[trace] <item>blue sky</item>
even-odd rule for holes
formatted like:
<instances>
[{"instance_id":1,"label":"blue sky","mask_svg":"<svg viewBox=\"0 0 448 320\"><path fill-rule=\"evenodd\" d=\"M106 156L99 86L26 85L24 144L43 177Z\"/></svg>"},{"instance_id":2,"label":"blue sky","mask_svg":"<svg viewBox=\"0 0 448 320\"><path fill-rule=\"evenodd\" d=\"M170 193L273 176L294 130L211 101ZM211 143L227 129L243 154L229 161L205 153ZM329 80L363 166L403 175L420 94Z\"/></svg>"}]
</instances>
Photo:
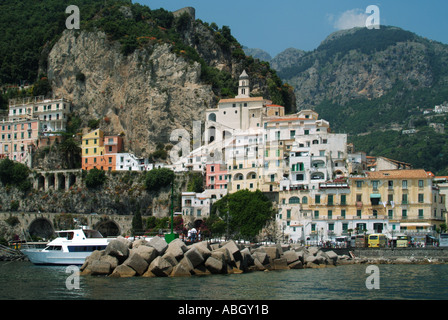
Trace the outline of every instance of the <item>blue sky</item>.
<instances>
[{"instance_id":1,"label":"blue sky","mask_svg":"<svg viewBox=\"0 0 448 320\"><path fill-rule=\"evenodd\" d=\"M421 36L448 44L448 21L446 17L448 6L448 1L436 0L385 0L381 1L347 0L284 0L268 1L262 0L132 0L145 5L153 9L163 8L172 11L188 6L194 7L196 11L196 17L208 23L214 22L220 27L226 25L230 27L235 38L243 45L253 48L259 48L265 50L273 56L290 47L306 50L313 50L330 34L335 31L364 23L369 15L365 12L368 6L375 5L379 8L380 24L395 26L414 32Z\"/></svg>"}]
</instances>

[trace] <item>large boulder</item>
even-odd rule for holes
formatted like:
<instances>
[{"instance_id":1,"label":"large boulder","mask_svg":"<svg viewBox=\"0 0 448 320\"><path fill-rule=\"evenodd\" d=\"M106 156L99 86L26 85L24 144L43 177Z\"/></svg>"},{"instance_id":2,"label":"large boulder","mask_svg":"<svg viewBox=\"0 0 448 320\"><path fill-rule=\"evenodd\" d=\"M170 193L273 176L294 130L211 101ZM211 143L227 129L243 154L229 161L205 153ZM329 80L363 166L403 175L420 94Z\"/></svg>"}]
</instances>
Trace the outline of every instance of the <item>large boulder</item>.
<instances>
[{"instance_id":1,"label":"large boulder","mask_svg":"<svg viewBox=\"0 0 448 320\"><path fill-rule=\"evenodd\" d=\"M109 255L102 255L99 260L102 261L108 262L111 266L111 269L114 270L119 264L119 262L117 258Z\"/></svg>"},{"instance_id":2,"label":"large boulder","mask_svg":"<svg viewBox=\"0 0 448 320\"><path fill-rule=\"evenodd\" d=\"M172 277L180 277L191 276L191 275L190 271L186 269L186 267L182 264L177 264L173 269L170 275Z\"/></svg>"},{"instance_id":3,"label":"large boulder","mask_svg":"<svg viewBox=\"0 0 448 320\"><path fill-rule=\"evenodd\" d=\"M123 263L123 264L128 266L135 270L138 275L143 275L147 269L148 268L148 264L144 258L143 258L138 254L134 252L132 252L129 256Z\"/></svg>"},{"instance_id":4,"label":"large boulder","mask_svg":"<svg viewBox=\"0 0 448 320\"><path fill-rule=\"evenodd\" d=\"M128 266L123 264L122 264L118 266L114 269L114 270L110 276L111 277L132 277L136 275L137 273L135 270Z\"/></svg>"},{"instance_id":5,"label":"large boulder","mask_svg":"<svg viewBox=\"0 0 448 320\"><path fill-rule=\"evenodd\" d=\"M279 250L277 246L264 246L260 248L267 254L270 261L280 258L280 255Z\"/></svg>"},{"instance_id":6,"label":"large boulder","mask_svg":"<svg viewBox=\"0 0 448 320\"><path fill-rule=\"evenodd\" d=\"M336 264L338 259L338 256L334 251L330 250L331 251L327 251L326 254L328 258L329 259L334 263L332 264Z\"/></svg>"},{"instance_id":7,"label":"large boulder","mask_svg":"<svg viewBox=\"0 0 448 320\"><path fill-rule=\"evenodd\" d=\"M223 262L223 261L217 259L211 256L207 258L207 259L205 262L205 267L213 274L218 274L223 273L224 267L225 266Z\"/></svg>"},{"instance_id":8,"label":"large boulder","mask_svg":"<svg viewBox=\"0 0 448 320\"><path fill-rule=\"evenodd\" d=\"M168 245L166 241L160 237L156 236L149 241L148 245L156 249L158 255L163 255L167 249L168 247Z\"/></svg>"},{"instance_id":9,"label":"large boulder","mask_svg":"<svg viewBox=\"0 0 448 320\"><path fill-rule=\"evenodd\" d=\"M282 270L289 269L287 262L288 261L284 258L273 259L273 268L276 270Z\"/></svg>"},{"instance_id":10,"label":"large boulder","mask_svg":"<svg viewBox=\"0 0 448 320\"><path fill-rule=\"evenodd\" d=\"M229 241L224 245L222 247L227 249L232 256L235 261L240 260L242 258L240 250L236 244L232 239L231 241Z\"/></svg>"},{"instance_id":11,"label":"large boulder","mask_svg":"<svg viewBox=\"0 0 448 320\"><path fill-rule=\"evenodd\" d=\"M166 277L170 275L173 269L173 267L170 263L160 256L157 257L157 258L153 260L151 264L149 265L148 270L149 271L153 274L159 277Z\"/></svg>"},{"instance_id":12,"label":"large boulder","mask_svg":"<svg viewBox=\"0 0 448 320\"><path fill-rule=\"evenodd\" d=\"M132 253L133 252L139 255L149 264L157 257L157 252L155 248L148 246L144 245L140 245L135 248L132 249Z\"/></svg>"},{"instance_id":13,"label":"large boulder","mask_svg":"<svg viewBox=\"0 0 448 320\"><path fill-rule=\"evenodd\" d=\"M104 250L98 251L100 250L95 250L86 258L83 264L80 269L80 271L82 271L86 270L87 273L91 274L90 273L90 272L91 271L87 272L88 265L94 261L102 259L100 258L105 255L105 251Z\"/></svg>"},{"instance_id":14,"label":"large boulder","mask_svg":"<svg viewBox=\"0 0 448 320\"><path fill-rule=\"evenodd\" d=\"M109 275L111 272L111 264L106 261L95 260L90 263L89 264L88 268L90 269L91 275Z\"/></svg>"},{"instance_id":15,"label":"large boulder","mask_svg":"<svg viewBox=\"0 0 448 320\"><path fill-rule=\"evenodd\" d=\"M269 264L269 257L266 252L265 252L262 250L256 250L253 254L254 258L256 258L260 263L264 265Z\"/></svg>"},{"instance_id":16,"label":"large boulder","mask_svg":"<svg viewBox=\"0 0 448 320\"><path fill-rule=\"evenodd\" d=\"M136 239L132 244L132 248L134 249L139 247L140 246L146 246L148 245L148 241L144 239Z\"/></svg>"},{"instance_id":17,"label":"large boulder","mask_svg":"<svg viewBox=\"0 0 448 320\"><path fill-rule=\"evenodd\" d=\"M199 265L204 262L204 259L202 255L197 248L193 246L186 252L185 253L185 257L189 259L195 269L198 265Z\"/></svg>"},{"instance_id":18,"label":"large boulder","mask_svg":"<svg viewBox=\"0 0 448 320\"><path fill-rule=\"evenodd\" d=\"M131 248L133 243L127 239L122 236L118 236L116 239L116 240L121 242L125 245L130 249Z\"/></svg>"},{"instance_id":19,"label":"large boulder","mask_svg":"<svg viewBox=\"0 0 448 320\"><path fill-rule=\"evenodd\" d=\"M290 251L285 251L283 254L283 259L284 257L287 261L287 263L288 265L299 260L299 258L296 252L292 250L288 250Z\"/></svg>"},{"instance_id":20,"label":"large boulder","mask_svg":"<svg viewBox=\"0 0 448 320\"><path fill-rule=\"evenodd\" d=\"M212 253L212 252L207 242L196 242L198 243L194 243L193 246L194 247L201 253L205 261L208 257L210 257Z\"/></svg>"},{"instance_id":21,"label":"large boulder","mask_svg":"<svg viewBox=\"0 0 448 320\"><path fill-rule=\"evenodd\" d=\"M319 251L320 249L317 247L309 247L308 249L308 253L312 255L316 255Z\"/></svg>"},{"instance_id":22,"label":"large boulder","mask_svg":"<svg viewBox=\"0 0 448 320\"><path fill-rule=\"evenodd\" d=\"M171 242L166 250L165 254L168 254L172 256L177 260L181 260L184 254L184 252L188 250L187 249L185 245L181 240L177 239L176 240ZM185 247L185 251L184 250Z\"/></svg>"},{"instance_id":23,"label":"large boulder","mask_svg":"<svg viewBox=\"0 0 448 320\"><path fill-rule=\"evenodd\" d=\"M129 254L129 247L124 241L120 240L112 240L108 245L105 250L105 254L115 257L121 262L125 261L128 258ZM124 237L123 239L127 241Z\"/></svg>"}]
</instances>

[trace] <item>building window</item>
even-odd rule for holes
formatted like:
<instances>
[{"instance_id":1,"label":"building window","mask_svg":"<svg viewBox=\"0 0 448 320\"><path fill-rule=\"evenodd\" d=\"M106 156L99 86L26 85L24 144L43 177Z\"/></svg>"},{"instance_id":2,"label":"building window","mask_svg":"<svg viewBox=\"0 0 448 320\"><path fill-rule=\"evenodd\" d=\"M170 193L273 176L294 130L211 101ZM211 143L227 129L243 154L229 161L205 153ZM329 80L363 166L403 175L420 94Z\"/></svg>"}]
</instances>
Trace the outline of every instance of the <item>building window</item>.
<instances>
[{"instance_id":1,"label":"building window","mask_svg":"<svg viewBox=\"0 0 448 320\"><path fill-rule=\"evenodd\" d=\"M402 183L402 187L403 189L407 189L408 188L408 184L407 180L403 180Z\"/></svg>"},{"instance_id":2,"label":"building window","mask_svg":"<svg viewBox=\"0 0 448 320\"><path fill-rule=\"evenodd\" d=\"M289 204L300 204L300 198L296 197L291 197L289 200Z\"/></svg>"},{"instance_id":3,"label":"building window","mask_svg":"<svg viewBox=\"0 0 448 320\"><path fill-rule=\"evenodd\" d=\"M408 210L404 209L402 211L402 218L407 218L407 211Z\"/></svg>"},{"instance_id":4,"label":"building window","mask_svg":"<svg viewBox=\"0 0 448 320\"><path fill-rule=\"evenodd\" d=\"M341 195L341 205L346 205L346 195Z\"/></svg>"},{"instance_id":5,"label":"building window","mask_svg":"<svg viewBox=\"0 0 448 320\"><path fill-rule=\"evenodd\" d=\"M314 218L317 219L319 218L319 212L320 211L316 210L314 212Z\"/></svg>"},{"instance_id":6,"label":"building window","mask_svg":"<svg viewBox=\"0 0 448 320\"><path fill-rule=\"evenodd\" d=\"M363 182L361 181L356 181L356 186L358 189L362 188L362 186Z\"/></svg>"},{"instance_id":7,"label":"building window","mask_svg":"<svg viewBox=\"0 0 448 320\"><path fill-rule=\"evenodd\" d=\"M418 201L419 203L423 203L424 201L424 194L418 194Z\"/></svg>"},{"instance_id":8,"label":"building window","mask_svg":"<svg viewBox=\"0 0 448 320\"><path fill-rule=\"evenodd\" d=\"M341 210L341 215L344 220L346 217L346 210Z\"/></svg>"},{"instance_id":9,"label":"building window","mask_svg":"<svg viewBox=\"0 0 448 320\"><path fill-rule=\"evenodd\" d=\"M402 204L408 204L408 195L407 194L403 194L402 197Z\"/></svg>"},{"instance_id":10,"label":"building window","mask_svg":"<svg viewBox=\"0 0 448 320\"><path fill-rule=\"evenodd\" d=\"M320 195L315 195L315 204L320 204Z\"/></svg>"},{"instance_id":11,"label":"building window","mask_svg":"<svg viewBox=\"0 0 448 320\"><path fill-rule=\"evenodd\" d=\"M361 217L362 215L362 211L358 209L357 212L357 217Z\"/></svg>"},{"instance_id":12,"label":"building window","mask_svg":"<svg viewBox=\"0 0 448 320\"><path fill-rule=\"evenodd\" d=\"M372 186L374 191L377 191L378 189L379 181L372 181Z\"/></svg>"},{"instance_id":13,"label":"building window","mask_svg":"<svg viewBox=\"0 0 448 320\"><path fill-rule=\"evenodd\" d=\"M389 219L393 219L393 211L394 210L390 209L388 211L388 217Z\"/></svg>"},{"instance_id":14,"label":"building window","mask_svg":"<svg viewBox=\"0 0 448 320\"><path fill-rule=\"evenodd\" d=\"M328 219L330 219L331 221L332 217L332 210L328 210Z\"/></svg>"},{"instance_id":15,"label":"building window","mask_svg":"<svg viewBox=\"0 0 448 320\"><path fill-rule=\"evenodd\" d=\"M424 180L419 180L418 182L418 186L419 188L423 188L424 186Z\"/></svg>"},{"instance_id":16,"label":"building window","mask_svg":"<svg viewBox=\"0 0 448 320\"><path fill-rule=\"evenodd\" d=\"M333 199L333 195L328 195L328 205L334 205Z\"/></svg>"},{"instance_id":17,"label":"building window","mask_svg":"<svg viewBox=\"0 0 448 320\"><path fill-rule=\"evenodd\" d=\"M424 217L424 210L423 209L419 209L418 212L418 217L419 219L423 219Z\"/></svg>"}]
</instances>

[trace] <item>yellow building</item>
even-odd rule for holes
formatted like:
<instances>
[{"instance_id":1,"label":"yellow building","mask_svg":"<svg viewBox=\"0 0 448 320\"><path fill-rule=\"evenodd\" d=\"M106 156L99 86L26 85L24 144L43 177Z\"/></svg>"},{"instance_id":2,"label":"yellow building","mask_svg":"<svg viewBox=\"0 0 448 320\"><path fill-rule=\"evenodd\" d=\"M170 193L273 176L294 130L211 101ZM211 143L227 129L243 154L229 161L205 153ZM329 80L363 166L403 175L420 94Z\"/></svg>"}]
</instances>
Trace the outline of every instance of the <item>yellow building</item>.
<instances>
[{"instance_id":1,"label":"yellow building","mask_svg":"<svg viewBox=\"0 0 448 320\"><path fill-rule=\"evenodd\" d=\"M425 243L425 235L433 235L440 225L446 221L445 197L433 183L433 176L424 170L391 170L370 172L338 181L320 183L317 188L310 188L283 190L279 192L279 208L278 221L288 237L293 240L329 241L338 236L346 236L357 233L385 233L391 238L399 232L411 235L416 242Z\"/></svg>"},{"instance_id":2,"label":"yellow building","mask_svg":"<svg viewBox=\"0 0 448 320\"><path fill-rule=\"evenodd\" d=\"M83 136L82 141L82 170L89 170L95 168L99 169L103 169L106 165L105 158L104 135L103 130L97 129Z\"/></svg>"},{"instance_id":3,"label":"yellow building","mask_svg":"<svg viewBox=\"0 0 448 320\"><path fill-rule=\"evenodd\" d=\"M433 178L431 174L422 169L415 170L390 170L369 172L363 177L359 177L349 178L351 191L349 198L350 207L348 215L362 216L368 218L383 217L391 221L396 221L400 222L400 231L427 231L434 230L442 224L445 220L445 203L444 196L439 193L438 187L433 184Z\"/></svg>"}]
</instances>

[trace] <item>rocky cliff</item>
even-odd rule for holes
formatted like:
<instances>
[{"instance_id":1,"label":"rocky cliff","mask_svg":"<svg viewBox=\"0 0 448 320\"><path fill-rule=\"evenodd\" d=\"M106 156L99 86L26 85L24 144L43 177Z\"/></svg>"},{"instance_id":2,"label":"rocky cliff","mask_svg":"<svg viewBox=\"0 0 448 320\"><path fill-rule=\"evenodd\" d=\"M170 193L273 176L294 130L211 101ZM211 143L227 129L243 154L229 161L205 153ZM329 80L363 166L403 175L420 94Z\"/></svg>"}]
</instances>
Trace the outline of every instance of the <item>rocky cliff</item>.
<instances>
[{"instance_id":1,"label":"rocky cliff","mask_svg":"<svg viewBox=\"0 0 448 320\"><path fill-rule=\"evenodd\" d=\"M48 76L55 94L69 98L74 104L74 114L82 118L86 122L90 119L101 119L101 128L105 131L114 134L125 133L125 143L129 150L146 157L158 142L168 143L170 132L176 128L191 127L193 120L202 119L204 110L213 105L214 95L210 85L202 84L200 80L201 68L199 63L190 63L172 52L170 45L155 43L148 49L138 49L128 56L122 55L118 43L109 41L103 32L75 32L67 29L53 48L48 56ZM77 74L84 74L83 81L77 80Z\"/></svg>"},{"instance_id":2,"label":"rocky cliff","mask_svg":"<svg viewBox=\"0 0 448 320\"><path fill-rule=\"evenodd\" d=\"M246 56L227 26L220 29L194 19L194 9L180 10L173 14L163 10L151 11L147 8L140 13L140 7L133 5L103 9L80 30L65 30L54 45L48 55L47 63L41 66L48 76L55 96L63 96L73 101L75 117L81 118L84 128L90 119L100 120L100 127L109 134L124 133L125 149L146 158L155 148L158 143L167 144L172 130L179 128L191 129L193 120L203 120L204 110L214 107L222 96L232 96L236 90L238 77L245 68L253 79L251 91L255 95L262 95L267 98L276 99L271 93L278 97L276 103L281 104L286 100L290 102L294 100L294 94L288 87L284 87L274 71L267 66ZM128 29L118 30L122 24L129 24L129 34L124 34Z\"/></svg>"}]
</instances>

